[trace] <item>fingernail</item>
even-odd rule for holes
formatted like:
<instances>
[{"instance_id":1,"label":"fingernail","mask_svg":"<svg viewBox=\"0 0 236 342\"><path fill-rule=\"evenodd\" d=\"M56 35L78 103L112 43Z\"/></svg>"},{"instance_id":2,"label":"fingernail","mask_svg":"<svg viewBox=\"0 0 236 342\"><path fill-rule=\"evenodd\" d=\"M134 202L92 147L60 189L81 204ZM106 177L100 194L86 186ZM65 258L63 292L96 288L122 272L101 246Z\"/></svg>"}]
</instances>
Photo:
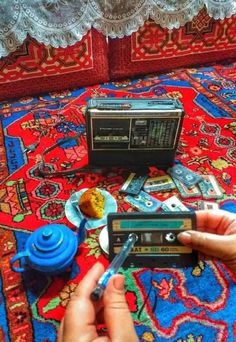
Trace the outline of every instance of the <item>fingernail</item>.
<instances>
[{"instance_id":1,"label":"fingernail","mask_svg":"<svg viewBox=\"0 0 236 342\"><path fill-rule=\"evenodd\" d=\"M123 291L124 289L124 278L119 276L120 277L115 277L113 281L113 284L116 290Z\"/></svg>"},{"instance_id":2,"label":"fingernail","mask_svg":"<svg viewBox=\"0 0 236 342\"><path fill-rule=\"evenodd\" d=\"M190 245L192 241L191 234L188 232L183 232L179 234L178 233L178 238L180 241L181 242L186 245Z\"/></svg>"}]
</instances>

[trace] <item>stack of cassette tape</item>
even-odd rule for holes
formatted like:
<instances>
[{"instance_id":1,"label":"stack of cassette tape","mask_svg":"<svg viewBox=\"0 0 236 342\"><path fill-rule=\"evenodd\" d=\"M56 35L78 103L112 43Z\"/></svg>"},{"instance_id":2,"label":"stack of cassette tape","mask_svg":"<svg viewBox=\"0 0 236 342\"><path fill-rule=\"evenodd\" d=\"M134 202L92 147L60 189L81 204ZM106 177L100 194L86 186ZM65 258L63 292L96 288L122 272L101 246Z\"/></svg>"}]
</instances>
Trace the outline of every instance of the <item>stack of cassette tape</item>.
<instances>
[{"instance_id":1,"label":"stack of cassette tape","mask_svg":"<svg viewBox=\"0 0 236 342\"><path fill-rule=\"evenodd\" d=\"M197 200L197 209L218 209L220 205L215 201L223 196L221 188L217 181L216 177L212 175L199 174L180 164L176 164L168 169L166 173L155 177L149 177L147 175L131 173L120 189L121 193L125 194L124 201L128 203L137 210L142 212L169 211L189 211L188 205L182 202L188 202L188 199L193 199ZM167 192L171 193L173 190L176 194L169 197L164 200L157 198L157 196Z\"/></svg>"}]
</instances>

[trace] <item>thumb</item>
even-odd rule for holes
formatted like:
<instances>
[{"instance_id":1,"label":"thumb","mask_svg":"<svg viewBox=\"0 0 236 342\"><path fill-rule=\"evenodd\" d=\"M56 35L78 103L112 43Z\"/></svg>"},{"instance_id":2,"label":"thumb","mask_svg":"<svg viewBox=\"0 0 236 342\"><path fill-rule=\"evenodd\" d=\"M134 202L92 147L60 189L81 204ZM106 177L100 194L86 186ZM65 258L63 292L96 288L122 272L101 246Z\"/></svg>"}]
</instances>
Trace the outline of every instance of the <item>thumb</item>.
<instances>
[{"instance_id":1,"label":"thumb","mask_svg":"<svg viewBox=\"0 0 236 342\"><path fill-rule=\"evenodd\" d=\"M228 236L218 235L209 233L194 231L193 230L189 231L183 232L178 235L178 239L181 243L194 249L206 255L210 256L215 257L222 260L227 260L232 257L230 256L235 257L235 241L233 241L232 236ZM233 250L233 255L232 253Z\"/></svg>"},{"instance_id":2,"label":"thumb","mask_svg":"<svg viewBox=\"0 0 236 342\"><path fill-rule=\"evenodd\" d=\"M109 336L111 341L123 342L124 341L134 342L138 342L138 338L135 331L134 325L128 305L125 297L124 288L124 277L118 274L111 277L108 283L108 285L104 293L104 317L107 327Z\"/></svg>"}]
</instances>

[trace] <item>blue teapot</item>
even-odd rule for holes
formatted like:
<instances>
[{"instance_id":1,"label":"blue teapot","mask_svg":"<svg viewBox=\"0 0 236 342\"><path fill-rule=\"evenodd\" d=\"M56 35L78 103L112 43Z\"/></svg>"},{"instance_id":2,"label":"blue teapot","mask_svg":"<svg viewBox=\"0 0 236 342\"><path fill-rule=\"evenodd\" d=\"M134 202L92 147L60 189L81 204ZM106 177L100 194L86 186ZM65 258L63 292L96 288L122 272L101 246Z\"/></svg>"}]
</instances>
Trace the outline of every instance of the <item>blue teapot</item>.
<instances>
[{"instance_id":1,"label":"blue teapot","mask_svg":"<svg viewBox=\"0 0 236 342\"><path fill-rule=\"evenodd\" d=\"M16 255L12 257L10 261L11 269L16 272L24 272L26 269L26 265L35 270L52 275L61 273L67 270L72 263L80 243L82 243L85 237L85 221L81 223L78 232L80 233L75 233L66 226L62 224L51 224L45 225L33 232L26 242L25 250L16 254ZM20 259L20 267L17 267L13 264Z\"/></svg>"}]
</instances>

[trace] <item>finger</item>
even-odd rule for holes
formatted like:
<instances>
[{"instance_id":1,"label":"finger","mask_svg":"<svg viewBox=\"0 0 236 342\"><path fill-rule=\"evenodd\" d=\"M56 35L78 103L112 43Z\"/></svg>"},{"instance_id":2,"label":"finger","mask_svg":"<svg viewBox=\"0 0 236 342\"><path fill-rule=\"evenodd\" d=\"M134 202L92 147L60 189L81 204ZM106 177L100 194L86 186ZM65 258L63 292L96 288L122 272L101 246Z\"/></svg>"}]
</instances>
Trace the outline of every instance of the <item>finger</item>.
<instances>
[{"instance_id":1,"label":"finger","mask_svg":"<svg viewBox=\"0 0 236 342\"><path fill-rule=\"evenodd\" d=\"M201 211L196 211L197 224L197 228L199 231L203 231L215 234L223 235L225 234L232 233L236 232L236 215L223 210L203 210Z\"/></svg>"},{"instance_id":2,"label":"finger","mask_svg":"<svg viewBox=\"0 0 236 342\"><path fill-rule=\"evenodd\" d=\"M68 305L64 319L63 330L63 341L91 341L97 337L95 322L95 309L93 304L90 299L90 295L98 280L104 270L103 264L97 263L91 269L83 279L77 288Z\"/></svg>"},{"instance_id":3,"label":"finger","mask_svg":"<svg viewBox=\"0 0 236 342\"><path fill-rule=\"evenodd\" d=\"M62 318L57 334L57 342L63 342L63 338L64 322L64 318Z\"/></svg>"},{"instance_id":4,"label":"finger","mask_svg":"<svg viewBox=\"0 0 236 342\"><path fill-rule=\"evenodd\" d=\"M96 263L89 271L80 283L78 287L76 289L74 293L75 296L80 296L88 298L90 297L92 291L97 284L97 281L104 271L104 266L100 263Z\"/></svg>"},{"instance_id":5,"label":"finger","mask_svg":"<svg viewBox=\"0 0 236 342\"><path fill-rule=\"evenodd\" d=\"M208 233L193 231L188 231L178 234L178 240L185 245L197 250L202 253L215 257L224 261L227 260L234 259L236 254L236 235L225 235L225 236Z\"/></svg>"},{"instance_id":6,"label":"finger","mask_svg":"<svg viewBox=\"0 0 236 342\"><path fill-rule=\"evenodd\" d=\"M124 290L124 277L121 275L116 275L111 277L108 283L108 285L104 293L104 317L107 327L109 336L112 341L122 342L124 341L137 342L138 340L134 327L134 325L128 305L126 301Z\"/></svg>"}]
</instances>

